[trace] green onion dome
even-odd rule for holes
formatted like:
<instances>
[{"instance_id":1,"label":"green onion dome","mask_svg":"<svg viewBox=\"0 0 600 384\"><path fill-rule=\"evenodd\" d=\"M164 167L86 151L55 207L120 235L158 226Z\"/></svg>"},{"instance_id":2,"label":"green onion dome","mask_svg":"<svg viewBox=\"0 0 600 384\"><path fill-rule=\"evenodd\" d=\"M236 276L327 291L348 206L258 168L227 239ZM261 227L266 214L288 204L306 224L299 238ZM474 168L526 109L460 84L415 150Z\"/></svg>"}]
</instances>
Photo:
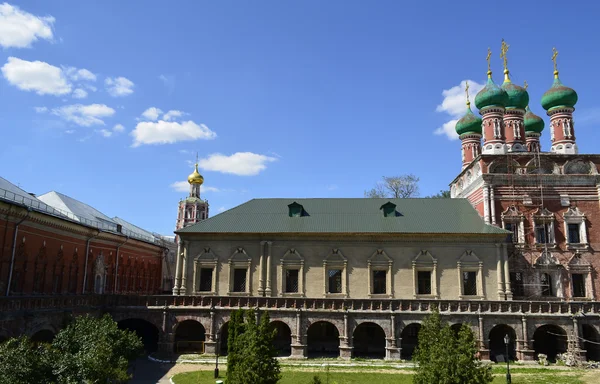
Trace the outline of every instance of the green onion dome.
<instances>
[{"instance_id":1,"label":"green onion dome","mask_svg":"<svg viewBox=\"0 0 600 384\"><path fill-rule=\"evenodd\" d=\"M488 78L487 83L483 89L479 92L477 94L475 98L475 104L478 109L482 109L487 107L494 106L505 107L508 102L508 97L507 93L503 89L493 82L491 75L491 71L488 71Z\"/></svg>"},{"instance_id":2,"label":"green onion dome","mask_svg":"<svg viewBox=\"0 0 600 384\"><path fill-rule=\"evenodd\" d=\"M543 130L545 125L543 119L536 115L530 110L529 106L526 106L526 112L524 118L525 132L541 133Z\"/></svg>"},{"instance_id":3,"label":"green onion dome","mask_svg":"<svg viewBox=\"0 0 600 384\"><path fill-rule=\"evenodd\" d=\"M470 102L467 102L467 111L463 117L456 122L455 130L459 136L465 134L469 133L474 134L482 134L482 119L476 116L472 111L470 107Z\"/></svg>"},{"instance_id":4,"label":"green onion dome","mask_svg":"<svg viewBox=\"0 0 600 384\"><path fill-rule=\"evenodd\" d=\"M574 107L578 100L578 95L573 89L563 85L558 76L558 71L554 71L555 78L552 87L547 91L546 91L542 97L541 103L543 108L548 111L561 107Z\"/></svg>"},{"instance_id":5,"label":"green onion dome","mask_svg":"<svg viewBox=\"0 0 600 384\"><path fill-rule=\"evenodd\" d=\"M529 97L528 93L525 88L511 82L508 70L504 70L505 77L504 82L501 87L508 95L508 102L506 105L507 108L524 109L528 106L529 102Z\"/></svg>"}]
</instances>

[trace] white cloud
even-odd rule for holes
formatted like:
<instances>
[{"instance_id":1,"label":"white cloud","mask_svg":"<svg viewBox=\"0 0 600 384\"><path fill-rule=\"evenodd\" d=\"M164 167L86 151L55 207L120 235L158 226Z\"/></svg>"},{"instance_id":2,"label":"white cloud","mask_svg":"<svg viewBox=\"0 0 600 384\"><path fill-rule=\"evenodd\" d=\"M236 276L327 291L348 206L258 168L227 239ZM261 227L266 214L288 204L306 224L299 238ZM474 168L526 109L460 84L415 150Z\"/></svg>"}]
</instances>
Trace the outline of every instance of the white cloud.
<instances>
[{"instance_id":1,"label":"white cloud","mask_svg":"<svg viewBox=\"0 0 600 384\"><path fill-rule=\"evenodd\" d=\"M189 141L201 139L207 140L216 138L216 133L212 131L204 124L197 124L193 121L179 122L169 122L162 120L155 122L146 121L144 122L139 122L131 133L134 137L133 148L143 144L168 144L183 141Z\"/></svg>"},{"instance_id":2,"label":"white cloud","mask_svg":"<svg viewBox=\"0 0 600 384\"><path fill-rule=\"evenodd\" d=\"M37 61L32 62L13 57L9 57L7 62L2 68L2 72L5 79L11 84L22 90L29 91L34 91L40 95L50 94L53 95L64 95L71 92L71 85L60 68L51 65L45 62Z\"/></svg>"},{"instance_id":3,"label":"white cloud","mask_svg":"<svg viewBox=\"0 0 600 384\"><path fill-rule=\"evenodd\" d=\"M451 118L451 120L445 123L434 131L434 134L439 135L445 134L450 140L455 140L459 138L455 131L455 124L464 114L466 110L465 87L466 81L469 81L469 92L471 101L473 102L475 95L485 86L471 80L462 80L460 84L449 89L442 91L443 100L441 104L436 107L436 111L447 113Z\"/></svg>"},{"instance_id":4,"label":"white cloud","mask_svg":"<svg viewBox=\"0 0 600 384\"><path fill-rule=\"evenodd\" d=\"M75 133L75 130L66 130L65 133L67 134L71 134Z\"/></svg>"},{"instance_id":5,"label":"white cloud","mask_svg":"<svg viewBox=\"0 0 600 384\"><path fill-rule=\"evenodd\" d=\"M113 131L117 133L123 132L125 129L123 125L121 124L117 124L113 127Z\"/></svg>"},{"instance_id":6,"label":"white cloud","mask_svg":"<svg viewBox=\"0 0 600 384\"><path fill-rule=\"evenodd\" d=\"M207 192L219 192L222 191L218 188L209 186L202 186L201 189L202 191Z\"/></svg>"},{"instance_id":7,"label":"white cloud","mask_svg":"<svg viewBox=\"0 0 600 384\"><path fill-rule=\"evenodd\" d=\"M93 73L86 69L78 69L74 67L64 67L63 69L69 78L74 81L97 81L97 76Z\"/></svg>"},{"instance_id":8,"label":"white cloud","mask_svg":"<svg viewBox=\"0 0 600 384\"><path fill-rule=\"evenodd\" d=\"M133 91L134 83L127 78L123 77L111 78L109 77L105 79L105 85L107 90L110 95L114 97L125 96L130 95Z\"/></svg>"},{"instance_id":9,"label":"white cloud","mask_svg":"<svg viewBox=\"0 0 600 384\"><path fill-rule=\"evenodd\" d=\"M170 120L176 117L180 117L184 114L182 111L176 110L169 110L168 112L163 115L163 120L169 121Z\"/></svg>"},{"instance_id":10,"label":"white cloud","mask_svg":"<svg viewBox=\"0 0 600 384\"><path fill-rule=\"evenodd\" d=\"M37 114L38 113L44 113L48 112L48 108L44 106L45 107L34 107L34 108Z\"/></svg>"},{"instance_id":11,"label":"white cloud","mask_svg":"<svg viewBox=\"0 0 600 384\"><path fill-rule=\"evenodd\" d=\"M19 48L23 48L31 46L31 44L39 39L52 40L53 36L52 25L55 20L53 16L46 16L42 17L23 11L18 6L13 6L7 3L0 4L0 46L7 48L12 47Z\"/></svg>"},{"instance_id":12,"label":"white cloud","mask_svg":"<svg viewBox=\"0 0 600 384\"><path fill-rule=\"evenodd\" d=\"M84 90L80 88L73 90L72 96L73 98L80 99L86 98L88 95L87 91Z\"/></svg>"},{"instance_id":13,"label":"white cloud","mask_svg":"<svg viewBox=\"0 0 600 384\"><path fill-rule=\"evenodd\" d=\"M112 116L115 112L115 110L103 104L95 104L87 105L76 104L72 105L68 105L53 109L52 114L60 117L67 121L72 122L80 126L105 125L103 118Z\"/></svg>"},{"instance_id":14,"label":"white cloud","mask_svg":"<svg viewBox=\"0 0 600 384\"><path fill-rule=\"evenodd\" d=\"M162 112L163 111L158 108L154 107L150 107L142 113L141 117L145 120L156 121Z\"/></svg>"},{"instance_id":15,"label":"white cloud","mask_svg":"<svg viewBox=\"0 0 600 384\"><path fill-rule=\"evenodd\" d=\"M112 136L113 132L110 131L106 129L102 129L98 131L103 137L108 138Z\"/></svg>"},{"instance_id":16,"label":"white cloud","mask_svg":"<svg viewBox=\"0 0 600 384\"><path fill-rule=\"evenodd\" d=\"M257 174L266 169L266 164L277 160L276 158L250 152L238 152L228 156L217 153L209 155L208 157L200 160L199 165L203 170L220 172L244 176L252 176Z\"/></svg>"}]
</instances>

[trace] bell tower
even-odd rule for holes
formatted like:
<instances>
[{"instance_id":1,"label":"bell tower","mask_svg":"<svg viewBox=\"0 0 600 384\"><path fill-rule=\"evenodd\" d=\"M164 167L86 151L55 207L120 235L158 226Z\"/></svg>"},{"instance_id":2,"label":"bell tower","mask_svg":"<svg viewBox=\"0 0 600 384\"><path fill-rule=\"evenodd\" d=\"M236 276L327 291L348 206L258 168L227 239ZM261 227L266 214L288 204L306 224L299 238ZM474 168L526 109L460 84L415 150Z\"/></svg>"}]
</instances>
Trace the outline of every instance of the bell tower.
<instances>
[{"instance_id":1,"label":"bell tower","mask_svg":"<svg viewBox=\"0 0 600 384\"><path fill-rule=\"evenodd\" d=\"M188 182L190 186L189 195L187 198L180 200L178 209L178 213L176 225L176 230L195 224L208 218L209 214L209 206L208 201L201 198L201 186L204 181L203 177L198 171L198 163L196 160L195 169L188 177Z\"/></svg>"}]
</instances>

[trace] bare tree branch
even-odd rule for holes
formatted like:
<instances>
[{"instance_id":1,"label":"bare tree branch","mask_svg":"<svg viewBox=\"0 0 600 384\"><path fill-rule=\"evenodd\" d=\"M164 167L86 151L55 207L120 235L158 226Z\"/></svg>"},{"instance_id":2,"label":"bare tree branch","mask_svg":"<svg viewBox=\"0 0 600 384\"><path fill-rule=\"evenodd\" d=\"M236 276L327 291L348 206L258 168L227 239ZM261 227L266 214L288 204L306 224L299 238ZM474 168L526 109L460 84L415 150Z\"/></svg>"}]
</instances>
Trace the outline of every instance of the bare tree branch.
<instances>
[{"instance_id":1,"label":"bare tree branch","mask_svg":"<svg viewBox=\"0 0 600 384\"><path fill-rule=\"evenodd\" d=\"M382 177L383 181L376 183L375 187L365 192L365 197L374 198L402 198L419 197L419 185L418 187L419 178L412 174L406 174L408 175L403 175L391 177Z\"/></svg>"}]
</instances>

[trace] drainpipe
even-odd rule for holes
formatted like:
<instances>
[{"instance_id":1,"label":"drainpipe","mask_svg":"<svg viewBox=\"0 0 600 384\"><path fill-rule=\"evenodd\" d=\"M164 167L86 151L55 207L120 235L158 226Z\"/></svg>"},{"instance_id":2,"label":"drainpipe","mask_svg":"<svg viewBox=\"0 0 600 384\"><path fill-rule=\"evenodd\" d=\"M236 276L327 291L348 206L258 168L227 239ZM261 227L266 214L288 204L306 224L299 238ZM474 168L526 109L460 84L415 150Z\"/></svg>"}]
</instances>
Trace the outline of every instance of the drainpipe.
<instances>
[{"instance_id":1,"label":"drainpipe","mask_svg":"<svg viewBox=\"0 0 600 384\"><path fill-rule=\"evenodd\" d=\"M119 251L121 247L122 246L128 242L130 238L131 237L127 236L125 242L122 243L117 246L116 253L116 258L117 258L116 262L115 275L115 279L113 293L117 293L118 283L118 278L119 258Z\"/></svg>"},{"instance_id":2,"label":"drainpipe","mask_svg":"<svg viewBox=\"0 0 600 384\"><path fill-rule=\"evenodd\" d=\"M91 237L87 240L86 247L86 254L84 272L84 277L83 281L82 294L85 294L85 290L87 278L87 269L89 256L89 252L90 244L91 240L99 236L102 231L99 228L97 234Z\"/></svg>"},{"instance_id":3,"label":"drainpipe","mask_svg":"<svg viewBox=\"0 0 600 384\"><path fill-rule=\"evenodd\" d=\"M31 207L27 207L27 212L26 216L19 221L15 226L13 237L12 247L12 251L10 267L9 272L7 288L6 292L6 296L10 296L10 289L11 285L15 259L16 253L16 244L18 235L18 231L19 227L29 216L32 210Z\"/></svg>"}]
</instances>

